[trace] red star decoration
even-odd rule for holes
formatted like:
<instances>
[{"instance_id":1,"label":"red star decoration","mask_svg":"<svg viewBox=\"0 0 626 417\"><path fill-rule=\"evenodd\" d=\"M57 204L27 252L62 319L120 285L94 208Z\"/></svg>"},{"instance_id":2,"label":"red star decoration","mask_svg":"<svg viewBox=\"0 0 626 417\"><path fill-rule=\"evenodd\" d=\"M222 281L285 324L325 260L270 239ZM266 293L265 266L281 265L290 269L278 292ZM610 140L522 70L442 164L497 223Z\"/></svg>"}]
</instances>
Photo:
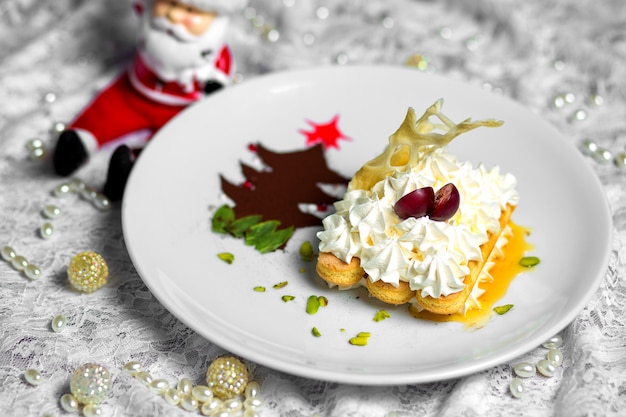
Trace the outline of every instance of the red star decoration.
<instances>
[{"instance_id":1,"label":"red star decoration","mask_svg":"<svg viewBox=\"0 0 626 417\"><path fill-rule=\"evenodd\" d=\"M319 124L307 119L306 121L313 129L309 131L302 129L298 131L306 136L306 145L313 145L321 143L324 149L333 148L339 149L338 141L341 139L350 140L350 138L344 135L340 130L338 126L339 115L335 115L328 123L323 124Z\"/></svg>"}]
</instances>

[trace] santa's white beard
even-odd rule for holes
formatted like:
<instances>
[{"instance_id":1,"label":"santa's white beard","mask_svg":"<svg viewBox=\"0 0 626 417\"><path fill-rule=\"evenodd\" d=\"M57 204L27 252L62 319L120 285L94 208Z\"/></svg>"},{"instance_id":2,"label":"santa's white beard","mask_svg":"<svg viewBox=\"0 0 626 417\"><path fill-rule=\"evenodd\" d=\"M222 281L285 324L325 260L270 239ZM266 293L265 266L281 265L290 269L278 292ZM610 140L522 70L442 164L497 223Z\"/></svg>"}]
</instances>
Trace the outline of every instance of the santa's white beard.
<instances>
[{"instance_id":1,"label":"santa's white beard","mask_svg":"<svg viewBox=\"0 0 626 417\"><path fill-rule=\"evenodd\" d=\"M163 81L176 81L188 85L193 82L193 79L204 80L211 78L214 72L214 62L224 42L227 21L225 17L217 17L207 31L199 36L190 35L184 27L172 24L164 18L155 18L149 17L144 20L141 54L147 64Z\"/></svg>"}]
</instances>

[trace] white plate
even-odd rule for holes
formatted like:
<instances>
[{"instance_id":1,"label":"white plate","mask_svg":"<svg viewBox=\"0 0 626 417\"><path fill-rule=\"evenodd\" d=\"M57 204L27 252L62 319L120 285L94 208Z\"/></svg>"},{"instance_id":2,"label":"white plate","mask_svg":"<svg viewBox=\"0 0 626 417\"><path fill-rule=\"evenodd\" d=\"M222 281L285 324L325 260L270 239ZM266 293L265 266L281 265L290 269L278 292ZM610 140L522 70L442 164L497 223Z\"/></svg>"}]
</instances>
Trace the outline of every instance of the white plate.
<instances>
[{"instance_id":1,"label":"white plate","mask_svg":"<svg viewBox=\"0 0 626 417\"><path fill-rule=\"evenodd\" d=\"M123 204L123 227L126 244L137 271L158 300L180 320L205 337L237 355L281 371L322 380L371 385L431 382L466 375L506 362L540 345L571 322L598 288L607 267L612 232L609 208L599 181L580 153L547 123L510 100L452 80L404 68L374 67L336 67L281 73L260 77L229 88L190 108L162 129L142 154L129 179ZM458 138L450 147L459 159L500 167L518 178L521 201L514 215L515 222L533 229L530 240L542 262L538 268L515 279L501 302L516 305L507 315L493 317L484 328L467 332L460 323L434 323L411 318L405 308L389 308L392 318L374 323L372 314L383 306L358 291L340 292L327 288L316 275L313 264L300 261L299 246L306 239L317 245L314 228L299 229L284 250L263 255L236 239L217 235L210 230L211 208L223 203L219 174L236 183L243 181L239 163L251 159L247 144L258 141L276 152L305 150L305 137L299 130L311 130L307 120L323 124L339 114L338 126L351 140L339 140L340 150L330 149L326 152L329 167L348 177L365 162L382 151L390 134L399 126L409 105L419 114L439 98L444 98L444 113L454 120L496 118L506 122L498 129L479 128ZM306 297L325 294L330 304L314 315L305 314ZM373 334L365 347L351 346L347 340L362 330ZM230 266L216 257L219 252L233 252L236 261ZM287 293L297 298L285 304L279 296ZM272 285L287 280L289 286L277 291ZM253 292L255 285L268 287L265 293ZM323 335L317 338L310 334L315 325Z\"/></svg>"}]
</instances>

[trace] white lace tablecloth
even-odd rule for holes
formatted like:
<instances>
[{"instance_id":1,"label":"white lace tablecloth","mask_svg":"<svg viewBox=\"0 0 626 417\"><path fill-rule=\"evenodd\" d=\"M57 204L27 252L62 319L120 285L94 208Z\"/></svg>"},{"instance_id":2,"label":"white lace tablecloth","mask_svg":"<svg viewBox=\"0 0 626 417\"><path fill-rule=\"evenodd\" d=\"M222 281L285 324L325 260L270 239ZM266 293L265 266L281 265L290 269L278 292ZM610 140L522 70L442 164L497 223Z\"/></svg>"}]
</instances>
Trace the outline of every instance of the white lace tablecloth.
<instances>
[{"instance_id":1,"label":"white lace tablecloth","mask_svg":"<svg viewBox=\"0 0 626 417\"><path fill-rule=\"evenodd\" d=\"M605 279L586 307L562 333L564 362L552 378L537 376L525 380L526 392L519 400L509 393L513 365L523 360L535 363L547 353L541 346L515 360L464 378L428 384L381 387L354 386L304 379L248 362L255 381L261 382L265 416L378 416L626 416L626 169L615 165L612 158L626 151L626 3L622 0L491 0L463 1L251 0L250 9L231 23L231 41L242 82L272 71L321 65L389 64L412 65L499 92L547 118L576 147L586 138L613 153L607 162L590 157L585 160L599 175L611 207L615 229L613 246ZM4 262L0 262L0 416L65 416L58 399L69 390L69 379L74 369L86 362L104 363L114 374L114 387L102 407L106 416L186 416L192 414L169 404L120 370L129 359L141 362L154 376L174 382L185 376L199 383L209 362L224 352L172 316L150 293L132 265L124 245L119 204L104 212L77 196L56 199L51 192L64 181L53 175L49 156L33 160L25 146L30 139L40 138L49 149L53 143L49 131L55 122L68 122L133 56L136 20L126 0L1 0L0 5L0 246L10 245L43 270L42 278L33 282ZM72 256L87 249L103 254L113 272L107 285L93 294L78 294L67 285L65 271ZM103 151L76 175L92 188L102 188L109 156ZM54 234L43 240L38 231L44 220L40 212L46 204L58 204L63 214L53 221ZM35 388L25 382L23 373L30 368L39 369L46 381ZM63 312L69 323L61 334L50 329L51 318Z\"/></svg>"}]
</instances>

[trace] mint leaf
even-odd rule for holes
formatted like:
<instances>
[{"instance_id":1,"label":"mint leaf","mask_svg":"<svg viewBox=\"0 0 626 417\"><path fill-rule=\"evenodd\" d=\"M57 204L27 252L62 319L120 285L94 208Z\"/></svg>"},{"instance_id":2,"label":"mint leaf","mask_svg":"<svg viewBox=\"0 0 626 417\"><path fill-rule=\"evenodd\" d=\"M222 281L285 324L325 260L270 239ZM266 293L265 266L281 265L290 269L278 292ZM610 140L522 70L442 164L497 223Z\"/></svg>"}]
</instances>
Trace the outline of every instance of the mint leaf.
<instances>
[{"instance_id":1,"label":"mint leaf","mask_svg":"<svg viewBox=\"0 0 626 417\"><path fill-rule=\"evenodd\" d=\"M228 233L227 228L235 219L235 214L233 209L229 205L224 204L216 210L213 216L212 221L212 231L216 233L224 234Z\"/></svg>"},{"instance_id":2,"label":"mint leaf","mask_svg":"<svg viewBox=\"0 0 626 417\"><path fill-rule=\"evenodd\" d=\"M279 248L291 237L294 231L293 226L285 229L276 230L280 224L280 222L276 220L271 220L256 224L248 229L245 235L245 242L247 245L254 246L260 253L267 253Z\"/></svg>"},{"instance_id":3,"label":"mint leaf","mask_svg":"<svg viewBox=\"0 0 626 417\"><path fill-rule=\"evenodd\" d=\"M254 225L260 222L262 216L258 215L250 215L233 221L228 225L226 226L226 230L235 237L239 238L243 237L248 229Z\"/></svg>"}]
</instances>

